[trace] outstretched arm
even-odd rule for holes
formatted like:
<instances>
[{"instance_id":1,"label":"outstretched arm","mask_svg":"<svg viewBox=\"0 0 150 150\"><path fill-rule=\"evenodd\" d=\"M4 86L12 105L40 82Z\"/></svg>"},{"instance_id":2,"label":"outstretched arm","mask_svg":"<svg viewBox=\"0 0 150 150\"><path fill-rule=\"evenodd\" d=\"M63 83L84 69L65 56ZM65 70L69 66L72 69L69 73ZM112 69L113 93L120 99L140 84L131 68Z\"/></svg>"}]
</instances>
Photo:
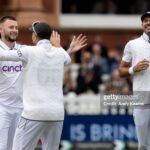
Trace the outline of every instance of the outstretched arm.
<instances>
[{"instance_id":1,"label":"outstretched arm","mask_svg":"<svg viewBox=\"0 0 150 150\"><path fill-rule=\"evenodd\" d=\"M24 49L20 49L22 50L10 50L0 51L0 61L20 61L27 62L27 59L28 55L26 50Z\"/></svg>"},{"instance_id":2,"label":"outstretched arm","mask_svg":"<svg viewBox=\"0 0 150 150\"><path fill-rule=\"evenodd\" d=\"M77 36L73 36L73 38L70 45L68 50L67 51L69 55L70 55L80 50L87 45L87 41L86 43L87 40L86 36L82 34L80 34L80 35L76 37Z\"/></svg>"},{"instance_id":3,"label":"outstretched arm","mask_svg":"<svg viewBox=\"0 0 150 150\"><path fill-rule=\"evenodd\" d=\"M77 37L75 36L73 36L73 38L67 51L68 54L70 55L80 50L87 45L87 41L86 43L87 39L86 36L82 34L78 35ZM51 35L50 41L51 43L54 47L61 47L60 41L61 41L60 39L60 35L57 33L59 32L53 31Z\"/></svg>"}]
</instances>

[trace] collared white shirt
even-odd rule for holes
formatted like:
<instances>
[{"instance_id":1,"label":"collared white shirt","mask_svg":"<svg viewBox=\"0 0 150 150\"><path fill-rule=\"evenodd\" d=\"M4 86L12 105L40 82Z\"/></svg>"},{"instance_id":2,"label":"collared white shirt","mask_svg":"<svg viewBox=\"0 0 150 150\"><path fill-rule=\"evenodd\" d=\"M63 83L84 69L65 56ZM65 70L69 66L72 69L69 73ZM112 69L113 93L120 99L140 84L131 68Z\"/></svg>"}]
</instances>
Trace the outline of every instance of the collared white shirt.
<instances>
[{"instance_id":1,"label":"collared white shirt","mask_svg":"<svg viewBox=\"0 0 150 150\"><path fill-rule=\"evenodd\" d=\"M10 107L21 108L23 107L22 100L22 73L21 73L23 69L22 62L3 61L2 61L0 63L0 106L6 106ZM0 39L0 52L5 52L5 51L9 52L11 51L9 47L3 42ZM23 47L22 45L15 43L15 45L13 49L16 51L22 47Z\"/></svg>"},{"instance_id":2,"label":"collared white shirt","mask_svg":"<svg viewBox=\"0 0 150 150\"><path fill-rule=\"evenodd\" d=\"M146 33L142 33L144 34L140 36L141 37L129 41L126 45L124 51L123 57L123 61L130 62L131 62L132 66L135 66L138 62L143 60L145 59L149 61L150 61L150 47L149 38L147 34ZM136 91L150 91L150 67L149 67L145 70L134 74L133 79L133 90Z\"/></svg>"}]
</instances>

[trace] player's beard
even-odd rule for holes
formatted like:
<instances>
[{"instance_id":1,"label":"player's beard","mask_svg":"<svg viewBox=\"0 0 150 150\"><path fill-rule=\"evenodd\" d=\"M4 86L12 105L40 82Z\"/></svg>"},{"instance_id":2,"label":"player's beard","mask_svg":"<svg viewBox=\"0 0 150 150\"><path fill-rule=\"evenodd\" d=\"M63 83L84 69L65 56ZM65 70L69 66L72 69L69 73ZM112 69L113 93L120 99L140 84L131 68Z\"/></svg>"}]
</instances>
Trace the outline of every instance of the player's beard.
<instances>
[{"instance_id":1,"label":"player's beard","mask_svg":"<svg viewBox=\"0 0 150 150\"><path fill-rule=\"evenodd\" d=\"M147 31L147 34L150 38L150 31Z\"/></svg>"},{"instance_id":2,"label":"player's beard","mask_svg":"<svg viewBox=\"0 0 150 150\"><path fill-rule=\"evenodd\" d=\"M144 27L144 32L148 35L150 36L150 24L148 24L142 27Z\"/></svg>"},{"instance_id":3,"label":"player's beard","mask_svg":"<svg viewBox=\"0 0 150 150\"><path fill-rule=\"evenodd\" d=\"M10 42L12 42L16 41L17 37L17 35L13 36L15 35L5 35L5 39Z\"/></svg>"}]
</instances>

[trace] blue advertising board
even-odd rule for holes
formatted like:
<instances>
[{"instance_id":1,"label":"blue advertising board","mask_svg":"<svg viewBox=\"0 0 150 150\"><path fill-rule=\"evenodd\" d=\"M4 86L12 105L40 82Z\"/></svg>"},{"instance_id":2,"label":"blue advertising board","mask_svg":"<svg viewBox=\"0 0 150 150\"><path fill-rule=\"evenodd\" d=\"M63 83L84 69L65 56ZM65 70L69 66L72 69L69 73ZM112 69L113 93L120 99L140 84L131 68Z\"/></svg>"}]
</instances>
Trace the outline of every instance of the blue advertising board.
<instances>
[{"instance_id":1,"label":"blue advertising board","mask_svg":"<svg viewBox=\"0 0 150 150\"><path fill-rule=\"evenodd\" d=\"M62 140L68 140L74 142L110 142L115 140L130 141L137 141L135 127L132 115L66 115L65 118L63 131L62 136Z\"/></svg>"}]
</instances>

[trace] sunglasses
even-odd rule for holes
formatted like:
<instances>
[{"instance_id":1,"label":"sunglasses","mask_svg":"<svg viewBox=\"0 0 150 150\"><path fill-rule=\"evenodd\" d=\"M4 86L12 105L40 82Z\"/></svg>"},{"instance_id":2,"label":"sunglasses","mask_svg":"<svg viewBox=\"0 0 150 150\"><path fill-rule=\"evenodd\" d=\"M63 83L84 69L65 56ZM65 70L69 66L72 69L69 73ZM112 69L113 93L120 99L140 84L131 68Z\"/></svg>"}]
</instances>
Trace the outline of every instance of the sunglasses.
<instances>
[{"instance_id":1,"label":"sunglasses","mask_svg":"<svg viewBox=\"0 0 150 150\"><path fill-rule=\"evenodd\" d=\"M39 21L35 21L37 22L33 22L32 25L32 30L37 36L37 33L35 29L35 25L41 22Z\"/></svg>"}]
</instances>

